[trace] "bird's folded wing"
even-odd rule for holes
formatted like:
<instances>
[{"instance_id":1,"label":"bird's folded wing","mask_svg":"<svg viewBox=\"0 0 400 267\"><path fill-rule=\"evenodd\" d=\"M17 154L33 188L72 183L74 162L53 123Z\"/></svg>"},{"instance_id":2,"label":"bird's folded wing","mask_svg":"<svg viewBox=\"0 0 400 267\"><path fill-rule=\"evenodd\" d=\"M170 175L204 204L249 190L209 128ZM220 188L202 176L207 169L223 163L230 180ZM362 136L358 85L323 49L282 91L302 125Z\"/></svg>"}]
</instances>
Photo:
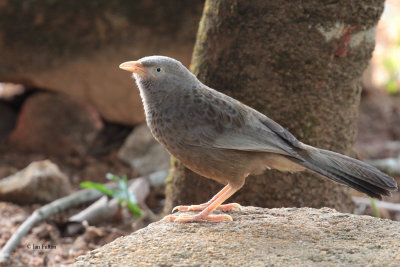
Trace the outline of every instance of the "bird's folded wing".
<instances>
[{"instance_id":1,"label":"bird's folded wing","mask_svg":"<svg viewBox=\"0 0 400 267\"><path fill-rule=\"evenodd\" d=\"M245 151L264 152L276 153L291 156L298 156L296 150L297 140L288 132L282 128L285 131L279 132L275 132L267 126L261 123L249 127L245 127L238 130L233 129L216 138L212 146L216 148L241 150Z\"/></svg>"},{"instance_id":2,"label":"bird's folded wing","mask_svg":"<svg viewBox=\"0 0 400 267\"><path fill-rule=\"evenodd\" d=\"M222 94L210 88L203 88L202 95L203 98L202 105L195 105L186 108L192 109L189 113L194 115L187 120L192 120L197 122L196 126L182 134L181 138L181 142L186 145L198 146L211 148L241 150L244 151L267 152L276 153L295 157L299 157L296 151L303 148L302 144L289 132L277 123L261 113L251 108L228 96Z\"/></svg>"},{"instance_id":3,"label":"bird's folded wing","mask_svg":"<svg viewBox=\"0 0 400 267\"><path fill-rule=\"evenodd\" d=\"M303 146L293 135L278 124L262 114L255 116L248 116L239 127L233 124L227 124L220 121L209 124L200 124L192 130L195 134L188 133L181 141L187 145L198 146L210 148L227 149L246 151L265 152L276 153L296 157L300 157L296 151Z\"/></svg>"}]
</instances>

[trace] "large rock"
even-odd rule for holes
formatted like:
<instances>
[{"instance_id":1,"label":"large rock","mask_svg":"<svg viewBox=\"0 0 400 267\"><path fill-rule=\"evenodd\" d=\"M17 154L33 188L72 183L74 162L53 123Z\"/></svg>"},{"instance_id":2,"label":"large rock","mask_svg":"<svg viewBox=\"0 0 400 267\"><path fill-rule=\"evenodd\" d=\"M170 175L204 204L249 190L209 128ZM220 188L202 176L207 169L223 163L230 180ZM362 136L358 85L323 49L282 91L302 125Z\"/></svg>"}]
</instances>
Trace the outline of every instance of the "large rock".
<instances>
[{"instance_id":1,"label":"large rock","mask_svg":"<svg viewBox=\"0 0 400 267\"><path fill-rule=\"evenodd\" d=\"M118 68L119 64L125 61L137 59L141 57L156 54L171 56L189 64L198 24L202 10L203 0L182 1L178 0L165 1L161 0L123 1L114 0L72 1L63 0L55 1L31 0L33 1L0 1L0 81L6 81L20 83L30 86L64 92L80 100L91 104L109 121L126 124L136 124L144 121L144 116L138 91L129 75Z\"/></svg>"},{"instance_id":2,"label":"large rock","mask_svg":"<svg viewBox=\"0 0 400 267\"><path fill-rule=\"evenodd\" d=\"M48 160L33 162L24 169L10 176L0 180L0 200L21 204L44 203L50 202L66 195L70 193L71 189L70 183L66 175L60 171L57 165Z\"/></svg>"},{"instance_id":3,"label":"large rock","mask_svg":"<svg viewBox=\"0 0 400 267\"><path fill-rule=\"evenodd\" d=\"M142 175L153 173L157 171L167 170L170 165L170 156L168 152L156 141L152 135L148 127L145 123L135 127L135 128L125 141L125 142L118 152L118 158L129 165L136 170Z\"/></svg>"},{"instance_id":4,"label":"large rock","mask_svg":"<svg viewBox=\"0 0 400 267\"><path fill-rule=\"evenodd\" d=\"M74 101L68 96L55 93L37 93L26 100L20 112L16 127L10 137L10 142L21 150L38 152L42 152L54 155L85 154L100 131L104 126L98 114L94 109L87 105Z\"/></svg>"},{"instance_id":5,"label":"large rock","mask_svg":"<svg viewBox=\"0 0 400 267\"><path fill-rule=\"evenodd\" d=\"M165 220L154 223L145 228L125 237L120 238L77 259L75 266L400 266L400 256L398 242L400 238L400 223L367 216L361 216L339 213L331 209L291 208L269 209L246 207L241 212L231 212L234 222L212 223L190 223L186 224L172 223Z\"/></svg>"}]
</instances>

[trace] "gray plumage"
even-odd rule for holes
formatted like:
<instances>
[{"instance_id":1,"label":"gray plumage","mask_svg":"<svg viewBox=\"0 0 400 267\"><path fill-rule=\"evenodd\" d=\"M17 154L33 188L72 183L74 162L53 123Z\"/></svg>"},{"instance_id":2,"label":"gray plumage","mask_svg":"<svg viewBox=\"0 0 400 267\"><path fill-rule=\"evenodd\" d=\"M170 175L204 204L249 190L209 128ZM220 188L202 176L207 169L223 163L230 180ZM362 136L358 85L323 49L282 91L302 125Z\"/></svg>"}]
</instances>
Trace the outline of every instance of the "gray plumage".
<instances>
[{"instance_id":1,"label":"gray plumage","mask_svg":"<svg viewBox=\"0 0 400 267\"><path fill-rule=\"evenodd\" d=\"M390 191L397 190L397 183L389 176L367 164L352 158L333 152L312 147L300 142L288 131L268 117L232 98L204 85L186 68L179 61L166 57L158 56L144 57L138 61L146 71L143 75L134 74L143 102L148 125L155 138L173 155L184 163L187 167L204 176L225 184L229 184L234 188L240 188L249 174L258 174L267 168L277 169L283 171L299 171L306 168L319 173L337 182L347 185L372 197L380 198L384 195L391 196Z\"/></svg>"}]
</instances>

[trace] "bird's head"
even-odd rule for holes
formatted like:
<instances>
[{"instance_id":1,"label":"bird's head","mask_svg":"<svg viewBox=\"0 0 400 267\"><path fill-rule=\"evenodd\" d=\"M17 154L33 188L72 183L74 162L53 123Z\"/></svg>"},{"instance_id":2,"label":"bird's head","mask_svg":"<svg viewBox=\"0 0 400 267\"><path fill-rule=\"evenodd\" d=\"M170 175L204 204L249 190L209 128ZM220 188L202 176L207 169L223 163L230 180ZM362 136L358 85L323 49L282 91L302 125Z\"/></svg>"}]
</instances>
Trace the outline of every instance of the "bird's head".
<instances>
[{"instance_id":1,"label":"bird's head","mask_svg":"<svg viewBox=\"0 0 400 267\"><path fill-rule=\"evenodd\" d=\"M174 59L168 57L162 56L150 56L142 58L137 61L130 61L122 63L119 67L124 70L129 71L133 73L133 77L135 78L140 89L144 88L151 89L147 87L155 87L160 90L163 88L174 86L178 83L183 84L186 82L193 82L196 78L182 63Z\"/></svg>"}]
</instances>

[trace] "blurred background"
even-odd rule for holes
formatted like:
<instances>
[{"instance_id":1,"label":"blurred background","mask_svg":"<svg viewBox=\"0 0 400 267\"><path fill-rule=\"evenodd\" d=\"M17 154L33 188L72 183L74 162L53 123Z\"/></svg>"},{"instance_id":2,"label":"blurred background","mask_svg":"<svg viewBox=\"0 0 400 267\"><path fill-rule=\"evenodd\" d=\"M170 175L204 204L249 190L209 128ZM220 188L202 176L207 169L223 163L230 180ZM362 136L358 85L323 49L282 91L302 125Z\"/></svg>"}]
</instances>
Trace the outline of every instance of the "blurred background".
<instances>
[{"instance_id":1,"label":"blurred background","mask_svg":"<svg viewBox=\"0 0 400 267\"><path fill-rule=\"evenodd\" d=\"M202 0L182 1L177 0L163 1L158 0L144 1L0 1L0 179L0 247L4 244L19 225L35 208L80 189L80 183L84 181L107 183L106 174L125 175L129 178L152 175L154 179L145 198L145 206L151 215L139 221L120 213L94 226L86 226L85 231L64 232L71 216L82 208L78 208L36 226L23 242L38 243L50 240L57 245L57 249L46 253L47 259L43 257L44 252L19 249L14 256L24 263L31 265L40 264L45 260L52 264L71 263L75 257L143 226L154 220L163 208L165 196L163 182L167 178L170 161L169 156L153 138L146 126L142 105L137 88L129 74L118 69L120 63L155 54L173 57L189 67L198 26L204 4ZM358 157L400 177L400 1L387 0L384 11L376 31L376 47L369 66L362 77L363 89L359 112L358 137L355 147ZM381 207L379 211L382 217L400 221L400 212ZM20 182L23 177L31 177L33 173L46 177L46 184L41 184L36 181ZM356 213L375 215L367 204L359 204ZM400 195L396 193L390 201L400 204Z\"/></svg>"}]
</instances>

